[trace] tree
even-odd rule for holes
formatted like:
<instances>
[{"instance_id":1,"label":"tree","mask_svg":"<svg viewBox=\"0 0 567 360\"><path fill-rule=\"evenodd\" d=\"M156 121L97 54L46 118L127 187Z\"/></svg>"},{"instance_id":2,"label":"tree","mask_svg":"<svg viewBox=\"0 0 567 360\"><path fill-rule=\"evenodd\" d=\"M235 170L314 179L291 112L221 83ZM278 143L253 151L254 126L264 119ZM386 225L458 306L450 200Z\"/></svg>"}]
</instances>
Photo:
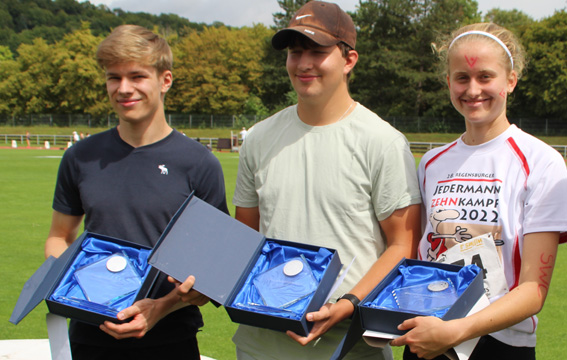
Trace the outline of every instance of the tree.
<instances>
[{"instance_id":1,"label":"tree","mask_svg":"<svg viewBox=\"0 0 567 360\"><path fill-rule=\"evenodd\" d=\"M287 51L281 51L273 49L270 36L263 41L263 51L265 55L262 60L263 72L271 75L260 78L260 86L262 90L261 100L273 113L285 107L290 105L288 93L293 92L293 90L285 67ZM273 14L274 25L272 28L275 32L287 27L294 13L301 7L309 1L307 0L278 0L278 3L283 12L278 12Z\"/></svg>"},{"instance_id":2,"label":"tree","mask_svg":"<svg viewBox=\"0 0 567 360\"><path fill-rule=\"evenodd\" d=\"M200 28L203 24L195 24L186 19L173 14L167 14L155 15L141 12L135 13L124 11L120 9L111 10L105 5L94 5L87 1L71 0L3 0L0 4L0 43L8 46L17 55L17 49L22 43L31 44L36 37L44 38L50 45L62 40L65 35L81 29L84 22L90 23L90 28L95 36L106 35L115 27L127 23L140 25L151 29L157 26L166 30L159 33L178 33L186 28Z\"/></svg>"},{"instance_id":3,"label":"tree","mask_svg":"<svg viewBox=\"0 0 567 360\"><path fill-rule=\"evenodd\" d=\"M11 114L10 110L14 100L12 96L16 95L11 82L11 76L19 71L18 64L13 58L12 53L8 47L0 46L0 114Z\"/></svg>"},{"instance_id":4,"label":"tree","mask_svg":"<svg viewBox=\"0 0 567 360\"><path fill-rule=\"evenodd\" d=\"M106 97L103 73L96 63L95 58L95 51L101 39L93 36L85 23L83 29L66 36L63 40L53 45L49 45L43 38L36 38L31 45L23 44L18 48L19 56L16 60L11 60L11 54L4 49L0 49L0 72L4 81L0 81L0 98L3 104L0 108L0 113L18 115L27 114L70 113L89 113L95 115L108 114L111 110Z\"/></svg>"},{"instance_id":5,"label":"tree","mask_svg":"<svg viewBox=\"0 0 567 360\"><path fill-rule=\"evenodd\" d=\"M0 45L0 61L14 60L13 59L13 55L9 48L5 46Z\"/></svg>"},{"instance_id":6,"label":"tree","mask_svg":"<svg viewBox=\"0 0 567 360\"><path fill-rule=\"evenodd\" d=\"M3 86L0 91L4 97L8 98L8 106L11 113L15 115L52 112L57 107L57 102L53 95L52 90L55 84L58 71L54 66L54 53L53 48L40 38L36 38L32 45L22 44L18 49L19 56L17 70L10 73L6 80L1 84L8 83L12 86Z\"/></svg>"},{"instance_id":7,"label":"tree","mask_svg":"<svg viewBox=\"0 0 567 360\"><path fill-rule=\"evenodd\" d=\"M552 16L541 21L533 23L525 32L522 37L530 62L528 70L523 80L518 83L517 103L523 104L521 113L516 111L518 115L529 116L565 118L567 111L567 104L564 100L567 89L567 12L563 9Z\"/></svg>"},{"instance_id":8,"label":"tree","mask_svg":"<svg viewBox=\"0 0 567 360\"><path fill-rule=\"evenodd\" d=\"M275 26L277 30L287 27L291 19L295 12L310 0L277 0L279 6L284 12L273 13L273 17Z\"/></svg>"},{"instance_id":9,"label":"tree","mask_svg":"<svg viewBox=\"0 0 567 360\"><path fill-rule=\"evenodd\" d=\"M58 108L61 113L87 113L97 116L112 113L112 108L107 100L107 97L103 72L98 65L95 58L98 45L103 39L93 36L88 23L84 23L82 29L65 36L57 45L58 50L55 59L55 65L59 70L59 77L53 91L59 100Z\"/></svg>"},{"instance_id":10,"label":"tree","mask_svg":"<svg viewBox=\"0 0 567 360\"><path fill-rule=\"evenodd\" d=\"M273 112L274 112L290 104L286 101L284 94L293 91L285 65L286 63L287 51L275 50L271 44L271 36L264 39L262 45L264 56L261 62L264 74L269 74L269 76L264 76L259 79L259 86L262 88L261 95L262 102Z\"/></svg>"},{"instance_id":11,"label":"tree","mask_svg":"<svg viewBox=\"0 0 567 360\"><path fill-rule=\"evenodd\" d=\"M219 114L240 114L250 94L259 95L261 91L258 81L262 74L262 67L260 63L263 56L262 40L271 32L263 25L257 25L252 28L232 29L224 27L207 27L201 33L193 32L174 46L175 61L174 78L174 84L166 100L168 111Z\"/></svg>"},{"instance_id":12,"label":"tree","mask_svg":"<svg viewBox=\"0 0 567 360\"><path fill-rule=\"evenodd\" d=\"M488 11L483 17L485 22L491 22L497 24L506 28L513 31L516 29L520 29L525 28L531 25L535 21L530 16L526 14L521 11L515 9L511 10L503 10L495 8Z\"/></svg>"},{"instance_id":13,"label":"tree","mask_svg":"<svg viewBox=\"0 0 567 360\"><path fill-rule=\"evenodd\" d=\"M477 6L476 1L458 0L376 0L360 2L358 10L354 15L354 20L359 29L358 33L357 48L360 55L351 86L353 96L381 116L426 116L453 113L445 91L445 85L438 81L437 70L437 60L430 47L440 34L446 34L465 23L478 19Z\"/></svg>"}]
</instances>

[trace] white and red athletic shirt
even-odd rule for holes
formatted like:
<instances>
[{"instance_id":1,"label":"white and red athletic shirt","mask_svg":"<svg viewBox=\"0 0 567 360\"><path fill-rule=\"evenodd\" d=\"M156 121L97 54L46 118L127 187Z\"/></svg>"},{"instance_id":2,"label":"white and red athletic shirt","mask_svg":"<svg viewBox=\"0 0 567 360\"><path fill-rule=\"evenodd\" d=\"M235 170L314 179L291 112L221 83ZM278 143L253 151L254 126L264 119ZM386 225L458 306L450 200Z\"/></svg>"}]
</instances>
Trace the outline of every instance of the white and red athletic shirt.
<instances>
[{"instance_id":1,"label":"white and red athletic shirt","mask_svg":"<svg viewBox=\"0 0 567 360\"><path fill-rule=\"evenodd\" d=\"M449 248L459 242L491 232L494 238L501 259L509 289L518 286L522 257L522 248L525 234L537 232L567 232L567 171L564 159L558 152L541 141L512 125L498 137L486 143L475 146L468 146L460 138L454 142L427 152L421 160L418 171L423 204L425 208L423 219L424 234L419 245L419 258L432 261ZM490 335L512 346L535 346L537 321L535 316L514 326ZM497 300L498 295L490 300Z\"/></svg>"}]
</instances>

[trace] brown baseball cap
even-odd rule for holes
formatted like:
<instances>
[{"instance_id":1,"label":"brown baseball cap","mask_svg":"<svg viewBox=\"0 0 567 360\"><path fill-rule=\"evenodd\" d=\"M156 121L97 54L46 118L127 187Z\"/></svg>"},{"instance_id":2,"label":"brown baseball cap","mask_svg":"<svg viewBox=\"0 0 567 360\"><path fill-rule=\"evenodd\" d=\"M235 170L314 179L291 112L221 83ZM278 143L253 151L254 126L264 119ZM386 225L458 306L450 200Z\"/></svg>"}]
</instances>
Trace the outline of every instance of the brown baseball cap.
<instances>
[{"instance_id":1,"label":"brown baseball cap","mask_svg":"<svg viewBox=\"0 0 567 360\"><path fill-rule=\"evenodd\" d=\"M295 13L287 28L278 31L272 38L272 45L275 49L280 50L285 49L289 44L290 39L294 33L300 33L322 46L331 46L343 42L354 49L356 44L356 31L352 18L336 4L315 0L308 2Z\"/></svg>"}]
</instances>

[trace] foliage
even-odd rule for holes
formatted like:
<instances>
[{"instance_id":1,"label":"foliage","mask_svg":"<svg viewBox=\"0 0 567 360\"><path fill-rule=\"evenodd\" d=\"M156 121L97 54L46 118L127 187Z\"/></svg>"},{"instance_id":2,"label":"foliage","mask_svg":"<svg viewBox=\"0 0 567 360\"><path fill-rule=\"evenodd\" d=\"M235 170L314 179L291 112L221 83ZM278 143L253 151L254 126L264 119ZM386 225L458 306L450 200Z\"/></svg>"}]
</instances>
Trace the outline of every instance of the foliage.
<instances>
[{"instance_id":1,"label":"foliage","mask_svg":"<svg viewBox=\"0 0 567 360\"><path fill-rule=\"evenodd\" d=\"M281 10L273 15L274 25L270 30L261 24L253 27L231 28L217 22L209 25L193 22L174 14L160 14L134 13L77 0L5 0L0 3L0 114L3 118L32 114L61 115L80 114L92 119L93 125L104 125L112 111L105 94L104 81L94 59L97 44L116 26L126 23L142 25L164 36L174 51L174 84L166 99L166 112L223 115L241 114L263 116L297 102L285 67L286 51L275 51L271 45L271 38L276 31L285 27L297 9L309 0L276 0ZM566 118L566 106L561 100L567 89L567 60L566 56L567 16L564 10L546 19L535 21L521 11L492 9L481 18L475 0L360 0L356 10L351 14L358 30L357 50L360 56L351 80L350 89L354 98L383 117L401 117L450 119L460 117L450 104L444 79L439 80L438 62L430 47L438 38L467 23L491 20L514 31L525 46L530 62L526 76L521 80L509 103L509 115L513 118L545 118L554 121ZM437 131L448 128L445 121L430 124L429 131ZM238 124L250 122L249 117L238 116Z\"/></svg>"},{"instance_id":2,"label":"foliage","mask_svg":"<svg viewBox=\"0 0 567 360\"><path fill-rule=\"evenodd\" d=\"M96 48L101 39L93 36L86 23L82 30L66 35L62 41L57 44L60 50L55 63L61 69L61 74L53 90L59 98L59 108L65 113L86 113L94 115L103 115L108 114L113 110L107 100L105 89L105 78L95 59Z\"/></svg>"},{"instance_id":3,"label":"foliage","mask_svg":"<svg viewBox=\"0 0 567 360\"><path fill-rule=\"evenodd\" d=\"M263 92L261 96L262 100L266 107L275 112L289 105L286 94L293 91L285 66L287 54L287 50L274 50L271 44L271 38L267 38L263 45L265 55L262 60L263 72L268 75L262 78L262 85ZM273 14L274 25L274 30L277 31L287 27L294 13L302 6L308 2L308 0L278 0L278 4L283 12L278 12Z\"/></svg>"},{"instance_id":4,"label":"foliage","mask_svg":"<svg viewBox=\"0 0 567 360\"><path fill-rule=\"evenodd\" d=\"M212 28L206 28L201 32L193 32L179 42L175 48L176 64L174 71L175 82L167 101L168 111L220 114L237 114L241 113L250 95L258 96L262 93L258 81L262 74L262 68L260 61L263 55L263 40L271 35L271 31L262 25L256 25L252 28L230 29L226 27Z\"/></svg>"},{"instance_id":5,"label":"foliage","mask_svg":"<svg viewBox=\"0 0 567 360\"><path fill-rule=\"evenodd\" d=\"M5 74L4 81L0 82L0 95L3 105L0 109L0 113L10 112L15 115L30 113L52 113L56 112L73 113L89 113L95 115L103 113L109 113L110 109L105 98L104 87L104 80L94 58L95 51L100 39L93 36L85 23L82 29L65 36L63 40L53 45L49 45L43 38L36 38L32 45L22 44L18 49L19 56L16 61L10 59L0 60L0 72Z\"/></svg>"},{"instance_id":6,"label":"foliage","mask_svg":"<svg viewBox=\"0 0 567 360\"><path fill-rule=\"evenodd\" d=\"M277 0L279 7L284 11L273 14L274 23L277 30L282 29L286 27L290 21L294 13L298 10L310 0Z\"/></svg>"},{"instance_id":7,"label":"foliage","mask_svg":"<svg viewBox=\"0 0 567 360\"><path fill-rule=\"evenodd\" d=\"M200 30L205 25L201 23L193 23L186 19L174 14L167 14L155 15L144 13L133 13L118 9L110 10L106 5L94 5L87 1L69 0L3 0L0 4L0 43L8 46L14 53L23 44L32 44L35 38L43 38L49 45L61 40L65 35L82 28L83 22L89 22L91 30L95 36L106 35L114 28L122 24L135 24L151 28L158 26L164 34L175 32L181 33L189 28Z\"/></svg>"},{"instance_id":8,"label":"foliage","mask_svg":"<svg viewBox=\"0 0 567 360\"><path fill-rule=\"evenodd\" d=\"M418 1L404 0L375 0L360 2L358 11L354 15L354 20L359 28L357 46L360 56L355 72L355 78L351 87L354 96L368 107L383 116L403 115L419 116L435 114L442 116L451 111L444 90L444 85L437 81L436 68L437 61L430 47L439 34L447 33L465 23L478 19L477 2L462 0L422 0Z\"/></svg>"},{"instance_id":9,"label":"foliage","mask_svg":"<svg viewBox=\"0 0 567 360\"><path fill-rule=\"evenodd\" d=\"M511 10L503 10L496 8L488 11L484 17L484 22L492 22L504 27L510 30L517 32L518 29L522 29L530 26L534 21L531 17L521 11L515 9Z\"/></svg>"},{"instance_id":10,"label":"foliage","mask_svg":"<svg viewBox=\"0 0 567 360\"><path fill-rule=\"evenodd\" d=\"M261 62L265 76L261 80L262 93L260 96L266 107L274 112L278 109L282 108L286 101L284 94L293 91L285 65L286 64L287 50L275 50L271 44L271 38L267 38L263 43L264 57Z\"/></svg>"},{"instance_id":11,"label":"foliage","mask_svg":"<svg viewBox=\"0 0 567 360\"><path fill-rule=\"evenodd\" d=\"M564 118L567 111L567 104L564 100L567 88L567 12L563 9L550 17L529 26L523 34L522 39L530 60L530 66L523 80L518 85L518 101L524 105L521 109L523 115L535 115L543 117L552 117Z\"/></svg>"}]
</instances>

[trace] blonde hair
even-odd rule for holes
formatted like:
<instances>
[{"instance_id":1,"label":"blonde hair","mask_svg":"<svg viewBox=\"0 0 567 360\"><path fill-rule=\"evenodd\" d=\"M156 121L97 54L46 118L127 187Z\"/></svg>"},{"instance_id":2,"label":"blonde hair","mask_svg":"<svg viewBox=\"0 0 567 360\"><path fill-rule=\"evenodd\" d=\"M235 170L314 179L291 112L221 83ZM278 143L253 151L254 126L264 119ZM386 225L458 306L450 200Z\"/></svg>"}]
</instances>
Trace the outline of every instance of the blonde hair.
<instances>
[{"instance_id":1,"label":"blonde hair","mask_svg":"<svg viewBox=\"0 0 567 360\"><path fill-rule=\"evenodd\" d=\"M143 27L135 25L121 25L114 29L100 44L97 50L96 57L98 64L104 69L111 65L129 62L135 62L143 65L155 67L157 72L161 73L166 70L171 70L173 63L173 57L171 49L165 40L151 31Z\"/></svg>"},{"instance_id":2,"label":"blonde hair","mask_svg":"<svg viewBox=\"0 0 567 360\"><path fill-rule=\"evenodd\" d=\"M527 64L525 51L518 39L512 32L500 26L493 23L477 23L461 27L449 36L439 41L440 45L432 44L433 50L438 54L440 61L440 74L444 83L448 73L449 67L449 55L456 48L470 41L479 40L490 42L500 49L502 56L502 60L506 67L508 72L515 71L519 80ZM501 41L501 44L490 37L486 35L475 33L476 32L483 32L492 35ZM463 34L468 32L474 32L464 35ZM506 50L507 49L511 57L510 58Z\"/></svg>"}]
</instances>

